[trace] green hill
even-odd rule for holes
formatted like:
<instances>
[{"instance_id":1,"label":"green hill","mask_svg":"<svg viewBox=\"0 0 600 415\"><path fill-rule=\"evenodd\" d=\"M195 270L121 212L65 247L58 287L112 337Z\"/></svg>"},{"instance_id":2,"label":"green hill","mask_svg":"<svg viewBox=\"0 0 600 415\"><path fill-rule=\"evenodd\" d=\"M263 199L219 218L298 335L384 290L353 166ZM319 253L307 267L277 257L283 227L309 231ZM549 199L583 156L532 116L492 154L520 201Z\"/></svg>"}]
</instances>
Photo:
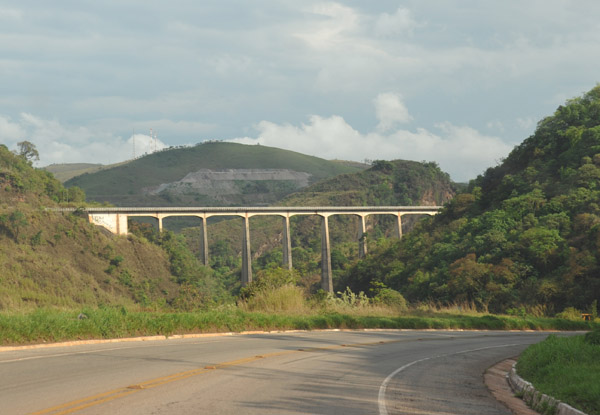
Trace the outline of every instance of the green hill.
<instances>
[{"instance_id":1,"label":"green hill","mask_svg":"<svg viewBox=\"0 0 600 415\"><path fill-rule=\"evenodd\" d=\"M534 134L513 150L503 163L490 169L470 183L467 191L456 196L445 208L443 212L408 234L401 242L382 247L368 258L354 266L345 276L346 281L353 289L366 289L375 280L401 291L410 301L471 302L482 308L498 311L535 310L548 313L560 311L567 307L589 309L594 302L600 300L600 85L584 95L568 101L551 116L540 121Z\"/></svg>"},{"instance_id":2,"label":"green hill","mask_svg":"<svg viewBox=\"0 0 600 415\"><path fill-rule=\"evenodd\" d=\"M197 264L195 258L188 254L182 241L171 234L166 234L154 244L134 236L127 238L115 236L88 222L86 215L57 213L44 209L62 206L57 201L66 199L81 203L85 197L79 188L66 189L49 172L33 168L25 158L16 155L0 144L0 310L23 310L41 307L76 308L91 306L126 305L159 308L187 308L191 303L195 307L221 294L219 286L212 278L210 272Z\"/></svg>"},{"instance_id":3,"label":"green hill","mask_svg":"<svg viewBox=\"0 0 600 415\"><path fill-rule=\"evenodd\" d=\"M222 142L207 142L191 147L169 149L155 153L116 167L75 177L64 184L68 187L77 186L85 190L89 200L100 202L106 201L119 206L170 206L268 205L290 193L311 183L343 173L359 171L360 167L343 163L330 161L290 151L258 145L253 146Z\"/></svg>"}]
</instances>

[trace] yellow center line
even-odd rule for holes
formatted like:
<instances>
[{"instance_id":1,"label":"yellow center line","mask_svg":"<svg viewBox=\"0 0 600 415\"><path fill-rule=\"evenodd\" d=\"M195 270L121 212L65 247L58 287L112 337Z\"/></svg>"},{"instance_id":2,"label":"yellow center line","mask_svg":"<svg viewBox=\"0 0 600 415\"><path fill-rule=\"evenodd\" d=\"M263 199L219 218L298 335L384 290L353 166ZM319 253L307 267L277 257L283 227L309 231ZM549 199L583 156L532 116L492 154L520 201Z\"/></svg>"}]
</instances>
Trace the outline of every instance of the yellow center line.
<instances>
[{"instance_id":1,"label":"yellow center line","mask_svg":"<svg viewBox=\"0 0 600 415\"><path fill-rule=\"evenodd\" d=\"M91 402L70 408L63 411L54 413L54 415L59 415L70 414L84 409L104 403L116 399L121 398L126 396L137 392L137 390L121 390L121 392L119 393L103 399L98 399Z\"/></svg>"},{"instance_id":2,"label":"yellow center line","mask_svg":"<svg viewBox=\"0 0 600 415\"><path fill-rule=\"evenodd\" d=\"M113 390L96 395L73 401L63 404L32 413L31 415L60 414L67 414L77 410L114 399L117 397L121 397L124 392L135 392L122 388Z\"/></svg>"},{"instance_id":3,"label":"yellow center line","mask_svg":"<svg viewBox=\"0 0 600 415\"><path fill-rule=\"evenodd\" d=\"M360 347L394 343L402 341L402 340L385 341L362 343L347 344L319 347L307 348L269 353L206 366L199 368L160 377L136 384L102 393L66 403L32 413L30 415L64 415L69 414L116 399L124 397L133 394L137 392L195 376L215 370L251 363L258 360L302 352L314 352L332 350L353 347Z\"/></svg>"}]
</instances>

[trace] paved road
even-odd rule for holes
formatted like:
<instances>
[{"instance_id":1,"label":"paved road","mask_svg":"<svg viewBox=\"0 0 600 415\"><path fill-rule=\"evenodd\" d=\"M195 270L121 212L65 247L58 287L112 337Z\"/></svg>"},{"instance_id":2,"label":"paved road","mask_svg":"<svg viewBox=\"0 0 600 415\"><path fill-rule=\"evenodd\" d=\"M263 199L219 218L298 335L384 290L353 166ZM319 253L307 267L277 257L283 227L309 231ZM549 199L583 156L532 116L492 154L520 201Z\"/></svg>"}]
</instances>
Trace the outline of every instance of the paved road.
<instances>
[{"instance_id":1,"label":"paved road","mask_svg":"<svg viewBox=\"0 0 600 415\"><path fill-rule=\"evenodd\" d=\"M0 414L133 414L433 414L511 414L508 410L494 400L482 383L482 372L496 362L518 354L529 344L540 341L548 335L544 333L416 331L341 332L282 333L105 344L0 352Z\"/></svg>"}]
</instances>

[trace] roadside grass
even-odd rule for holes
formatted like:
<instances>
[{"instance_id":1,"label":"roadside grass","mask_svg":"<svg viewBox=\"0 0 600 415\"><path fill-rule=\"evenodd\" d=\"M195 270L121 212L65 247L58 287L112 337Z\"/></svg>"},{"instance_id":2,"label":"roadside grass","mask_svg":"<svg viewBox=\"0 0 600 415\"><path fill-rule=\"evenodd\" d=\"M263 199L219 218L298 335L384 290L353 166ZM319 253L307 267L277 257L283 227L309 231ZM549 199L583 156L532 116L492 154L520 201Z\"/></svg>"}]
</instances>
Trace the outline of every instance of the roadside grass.
<instances>
[{"instance_id":1,"label":"roadside grass","mask_svg":"<svg viewBox=\"0 0 600 415\"><path fill-rule=\"evenodd\" d=\"M302 313L290 312L267 312L247 311L234 306L207 311L181 312L131 311L124 307L108 307L78 310L39 309L32 312L0 312L0 342L1 346L93 339L106 339L157 335L168 336L195 333L237 332L259 330L370 329L456 329L505 330L589 330L600 325L596 323L548 318L483 315L478 316L443 314L427 316L390 314L382 315L375 310L364 310L339 312L315 309Z\"/></svg>"},{"instance_id":2,"label":"roadside grass","mask_svg":"<svg viewBox=\"0 0 600 415\"><path fill-rule=\"evenodd\" d=\"M245 311L260 311L272 313L283 312L298 314L304 314L307 310L307 303L304 298L303 290L299 287L292 284L287 284L275 289L269 290L260 290L247 300L238 302L238 306Z\"/></svg>"},{"instance_id":3,"label":"roadside grass","mask_svg":"<svg viewBox=\"0 0 600 415\"><path fill-rule=\"evenodd\" d=\"M545 340L526 349L521 355L517 364L517 371L519 375L533 384L537 390L562 401L590 415L600 415L600 345L587 343L582 336L559 337L552 335Z\"/></svg>"}]
</instances>

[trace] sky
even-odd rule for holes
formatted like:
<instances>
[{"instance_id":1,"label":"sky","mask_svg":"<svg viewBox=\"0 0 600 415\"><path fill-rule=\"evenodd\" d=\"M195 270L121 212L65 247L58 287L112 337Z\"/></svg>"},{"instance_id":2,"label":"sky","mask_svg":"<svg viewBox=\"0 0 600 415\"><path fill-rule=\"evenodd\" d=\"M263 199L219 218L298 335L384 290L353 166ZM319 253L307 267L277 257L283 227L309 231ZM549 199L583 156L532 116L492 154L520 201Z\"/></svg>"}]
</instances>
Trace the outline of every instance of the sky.
<instances>
[{"instance_id":1,"label":"sky","mask_svg":"<svg viewBox=\"0 0 600 415\"><path fill-rule=\"evenodd\" d=\"M14 150L23 139L35 144L41 156L37 166L59 163L115 163L170 146L193 145L210 139L279 147L325 158L350 160L401 159L436 162L456 181L467 181L502 161L513 148L533 133L538 121L554 112L559 105L592 89L600 80L600 2L596 0L416 0L412 1L218 0L150 0L56 1L4 0L0 3L0 142ZM151 139L150 128L158 138Z\"/></svg>"}]
</instances>

